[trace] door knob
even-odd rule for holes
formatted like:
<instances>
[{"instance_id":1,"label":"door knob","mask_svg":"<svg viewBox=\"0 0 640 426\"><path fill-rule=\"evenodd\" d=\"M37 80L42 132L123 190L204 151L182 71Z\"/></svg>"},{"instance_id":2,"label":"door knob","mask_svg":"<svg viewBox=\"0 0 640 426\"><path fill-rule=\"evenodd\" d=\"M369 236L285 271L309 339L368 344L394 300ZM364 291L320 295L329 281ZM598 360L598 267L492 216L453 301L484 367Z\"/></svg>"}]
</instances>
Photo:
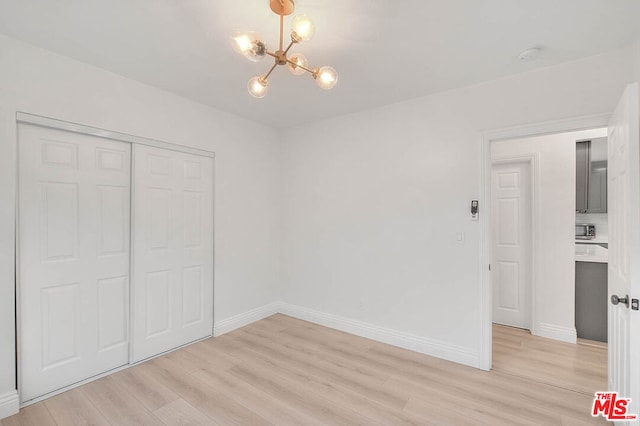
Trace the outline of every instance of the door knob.
<instances>
[{"instance_id":1,"label":"door knob","mask_svg":"<svg viewBox=\"0 0 640 426\"><path fill-rule=\"evenodd\" d=\"M621 303L625 304L628 308L629 304L629 296L627 295L624 297L620 297L616 295L612 295L611 298L611 303L614 305L619 305L617 304Z\"/></svg>"}]
</instances>

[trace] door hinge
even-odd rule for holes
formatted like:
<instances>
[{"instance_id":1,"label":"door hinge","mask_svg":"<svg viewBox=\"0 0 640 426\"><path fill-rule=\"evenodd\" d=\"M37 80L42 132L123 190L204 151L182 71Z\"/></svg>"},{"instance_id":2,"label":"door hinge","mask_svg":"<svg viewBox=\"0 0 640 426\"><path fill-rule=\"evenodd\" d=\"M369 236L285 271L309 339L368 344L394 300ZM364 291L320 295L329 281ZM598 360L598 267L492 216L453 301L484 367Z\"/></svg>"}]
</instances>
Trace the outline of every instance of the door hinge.
<instances>
[{"instance_id":1,"label":"door hinge","mask_svg":"<svg viewBox=\"0 0 640 426\"><path fill-rule=\"evenodd\" d=\"M491 271L491 264L489 264L488 267L489 271Z\"/></svg>"},{"instance_id":2,"label":"door hinge","mask_svg":"<svg viewBox=\"0 0 640 426\"><path fill-rule=\"evenodd\" d=\"M632 299L631 302L631 309L636 311L640 310L640 303L639 299Z\"/></svg>"}]
</instances>

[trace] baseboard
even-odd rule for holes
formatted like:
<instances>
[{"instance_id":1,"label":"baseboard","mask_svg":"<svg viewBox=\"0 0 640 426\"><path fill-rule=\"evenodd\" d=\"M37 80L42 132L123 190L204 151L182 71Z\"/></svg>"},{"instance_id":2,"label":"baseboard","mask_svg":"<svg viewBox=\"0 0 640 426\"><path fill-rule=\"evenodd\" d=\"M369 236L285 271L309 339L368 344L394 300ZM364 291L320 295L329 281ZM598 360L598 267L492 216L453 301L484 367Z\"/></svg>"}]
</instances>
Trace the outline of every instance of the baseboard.
<instances>
[{"instance_id":1,"label":"baseboard","mask_svg":"<svg viewBox=\"0 0 640 426\"><path fill-rule=\"evenodd\" d=\"M279 313L345 332L417 352L474 367L479 368L479 353L471 349L454 345L444 342L417 336L342 317L313 310L282 302L279 307Z\"/></svg>"},{"instance_id":2,"label":"baseboard","mask_svg":"<svg viewBox=\"0 0 640 426\"><path fill-rule=\"evenodd\" d=\"M214 323L213 334L216 337L224 334L270 316L279 312L279 302L274 302L234 316Z\"/></svg>"},{"instance_id":3,"label":"baseboard","mask_svg":"<svg viewBox=\"0 0 640 426\"><path fill-rule=\"evenodd\" d=\"M0 420L15 414L19 412L19 398L17 390L14 390L0 395Z\"/></svg>"},{"instance_id":4,"label":"baseboard","mask_svg":"<svg viewBox=\"0 0 640 426\"><path fill-rule=\"evenodd\" d=\"M535 335L542 337L569 343L577 343L577 333L575 328L564 327L551 324L540 323L535 329Z\"/></svg>"}]
</instances>

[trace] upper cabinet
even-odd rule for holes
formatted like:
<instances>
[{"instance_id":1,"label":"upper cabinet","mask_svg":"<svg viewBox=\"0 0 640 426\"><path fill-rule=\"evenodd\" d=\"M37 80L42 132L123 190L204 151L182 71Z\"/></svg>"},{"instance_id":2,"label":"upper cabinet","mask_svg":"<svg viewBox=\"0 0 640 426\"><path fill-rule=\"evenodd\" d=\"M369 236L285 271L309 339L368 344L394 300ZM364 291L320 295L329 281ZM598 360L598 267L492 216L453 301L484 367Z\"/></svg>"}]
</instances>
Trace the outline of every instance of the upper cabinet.
<instances>
[{"instance_id":1,"label":"upper cabinet","mask_svg":"<svg viewBox=\"0 0 640 426\"><path fill-rule=\"evenodd\" d=\"M576 142L576 212L583 213L607 213L607 137L589 140Z\"/></svg>"},{"instance_id":2,"label":"upper cabinet","mask_svg":"<svg viewBox=\"0 0 640 426\"><path fill-rule=\"evenodd\" d=\"M589 167L589 155L590 141L582 141L576 143L576 212L582 213L586 213L588 208L587 200L588 198L588 185L589 175L588 171Z\"/></svg>"}]
</instances>

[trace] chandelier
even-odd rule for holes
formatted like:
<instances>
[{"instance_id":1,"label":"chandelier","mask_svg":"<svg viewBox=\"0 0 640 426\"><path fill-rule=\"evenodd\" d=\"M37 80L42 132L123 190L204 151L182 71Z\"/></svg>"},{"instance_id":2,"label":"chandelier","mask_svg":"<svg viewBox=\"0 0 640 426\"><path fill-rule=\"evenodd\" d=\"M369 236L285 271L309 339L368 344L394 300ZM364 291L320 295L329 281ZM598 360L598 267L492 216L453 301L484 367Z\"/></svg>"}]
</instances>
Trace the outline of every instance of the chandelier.
<instances>
[{"instance_id":1,"label":"chandelier","mask_svg":"<svg viewBox=\"0 0 640 426\"><path fill-rule=\"evenodd\" d=\"M292 30L290 36L291 41L288 46L284 49L284 17L293 13L295 9L294 0L270 0L270 9L280 17L280 26L279 49L274 52L269 50L258 34L254 32L249 32L237 35L233 39L234 50L253 62L258 62L266 56L273 57L275 63L265 75L253 77L248 83L248 90L251 95L257 98L263 98L268 93L268 78L278 65L286 65L291 73L298 75L308 73L312 76L319 87L326 90L331 89L336 85L338 77L335 69L329 66L324 66L312 69L308 67L307 57L299 53L288 53L293 45L309 40L313 37L315 30L314 23L305 15L298 15L292 21Z\"/></svg>"}]
</instances>

